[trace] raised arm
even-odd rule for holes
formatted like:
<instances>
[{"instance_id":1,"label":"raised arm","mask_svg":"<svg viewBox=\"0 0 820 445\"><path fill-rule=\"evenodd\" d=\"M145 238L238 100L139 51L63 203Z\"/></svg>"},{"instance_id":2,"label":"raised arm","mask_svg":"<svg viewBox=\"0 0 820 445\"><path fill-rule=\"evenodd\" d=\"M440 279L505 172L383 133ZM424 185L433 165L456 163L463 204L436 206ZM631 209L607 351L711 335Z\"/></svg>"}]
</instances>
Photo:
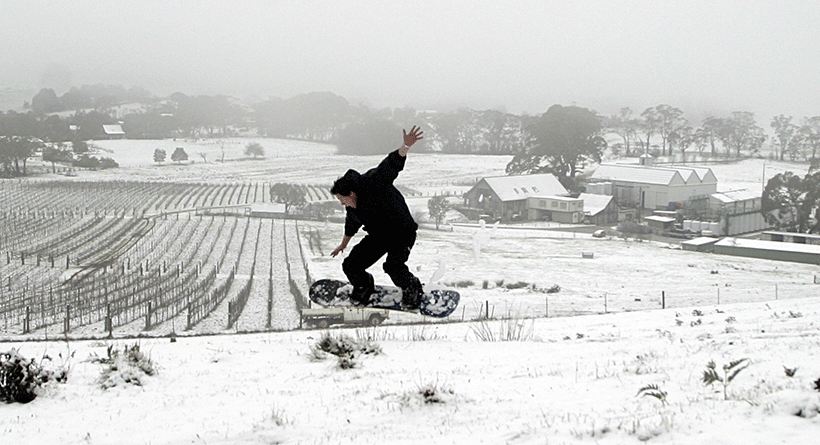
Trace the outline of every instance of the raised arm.
<instances>
[{"instance_id":1,"label":"raised arm","mask_svg":"<svg viewBox=\"0 0 820 445\"><path fill-rule=\"evenodd\" d=\"M407 157L406 156L412 146L417 141L423 138L423 131L420 130L420 127L414 126L411 129L410 133L407 133L406 130L403 130L403 137L404 145L398 149L398 154L403 157Z\"/></svg>"}]
</instances>

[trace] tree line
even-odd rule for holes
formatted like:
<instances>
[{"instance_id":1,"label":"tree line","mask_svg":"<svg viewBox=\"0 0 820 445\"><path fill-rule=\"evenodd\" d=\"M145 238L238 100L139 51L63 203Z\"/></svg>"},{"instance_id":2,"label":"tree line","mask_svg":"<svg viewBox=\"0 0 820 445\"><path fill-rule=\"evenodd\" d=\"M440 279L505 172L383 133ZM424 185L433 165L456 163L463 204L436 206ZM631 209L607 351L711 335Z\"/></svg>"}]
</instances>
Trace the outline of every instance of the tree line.
<instances>
[{"instance_id":1,"label":"tree line","mask_svg":"<svg viewBox=\"0 0 820 445\"><path fill-rule=\"evenodd\" d=\"M121 124L128 138L217 138L250 134L267 137L298 139L336 144L340 154L377 154L396 146L396 135L402 128L417 124L424 125L425 138L416 150L460 154L512 155L513 159L507 169L509 173L553 172L569 184L587 162L598 161L604 149L609 148L616 154L633 157L645 153L663 156L679 155L684 162L694 152L701 156L734 158L759 155L768 137L751 112L737 111L728 116L709 116L696 125L689 122L681 109L667 104L650 107L637 114L627 107L612 115L604 116L593 110L576 106L553 106L540 116L518 115L497 110L475 110L464 108L446 112L433 112L409 108L377 109L351 104L343 97L327 92L301 94L287 99L273 98L246 106L227 96L189 96L179 92L161 99L140 88L95 85L72 88L59 97L52 89L43 89L35 95L25 113L10 111L0 114L0 162L6 175L22 175L26 159L43 144L66 143L82 148L84 141L104 137L103 124ZM772 118L769 124L774 135L770 141L778 159L815 160L820 142L820 115L796 121L792 116L779 115ZM58 161L72 153L53 153L49 157Z\"/></svg>"}]
</instances>

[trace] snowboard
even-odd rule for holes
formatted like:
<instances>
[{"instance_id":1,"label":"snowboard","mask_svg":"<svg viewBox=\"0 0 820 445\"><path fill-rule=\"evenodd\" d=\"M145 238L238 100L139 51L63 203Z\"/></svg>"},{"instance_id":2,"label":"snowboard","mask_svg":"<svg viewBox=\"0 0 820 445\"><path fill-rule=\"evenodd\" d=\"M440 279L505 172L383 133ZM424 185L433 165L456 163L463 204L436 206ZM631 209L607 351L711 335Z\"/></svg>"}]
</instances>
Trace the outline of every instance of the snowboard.
<instances>
[{"instance_id":1,"label":"snowboard","mask_svg":"<svg viewBox=\"0 0 820 445\"><path fill-rule=\"evenodd\" d=\"M448 289L430 289L426 285L419 308L415 310L406 310L401 307L402 293L400 287L375 285L376 292L370 298L370 303L363 307L371 307L411 313L418 313L425 316L440 318L446 317L452 313L458 305L460 297L458 292ZM344 281L329 279L323 279L315 282L310 287L309 296L310 300L322 306L345 306L352 305L349 299L349 294L353 290L353 286Z\"/></svg>"}]
</instances>

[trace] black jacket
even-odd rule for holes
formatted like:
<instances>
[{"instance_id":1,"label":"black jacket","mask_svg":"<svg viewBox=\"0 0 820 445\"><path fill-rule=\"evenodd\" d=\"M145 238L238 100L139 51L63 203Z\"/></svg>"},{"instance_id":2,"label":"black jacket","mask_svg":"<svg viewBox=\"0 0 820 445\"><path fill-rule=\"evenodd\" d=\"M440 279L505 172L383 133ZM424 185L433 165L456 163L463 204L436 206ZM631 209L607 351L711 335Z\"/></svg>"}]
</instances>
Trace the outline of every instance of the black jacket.
<instances>
[{"instance_id":1,"label":"black jacket","mask_svg":"<svg viewBox=\"0 0 820 445\"><path fill-rule=\"evenodd\" d=\"M403 170L406 158L399 155L397 150L392 152L375 168L369 170L362 175L351 169L346 172L345 177L352 179L354 185L352 189L357 195L356 209L346 207L345 235L353 236L362 226L368 234L376 236L400 236L405 233L417 231L418 226L411 214L403 196L393 184L399 173Z\"/></svg>"}]
</instances>

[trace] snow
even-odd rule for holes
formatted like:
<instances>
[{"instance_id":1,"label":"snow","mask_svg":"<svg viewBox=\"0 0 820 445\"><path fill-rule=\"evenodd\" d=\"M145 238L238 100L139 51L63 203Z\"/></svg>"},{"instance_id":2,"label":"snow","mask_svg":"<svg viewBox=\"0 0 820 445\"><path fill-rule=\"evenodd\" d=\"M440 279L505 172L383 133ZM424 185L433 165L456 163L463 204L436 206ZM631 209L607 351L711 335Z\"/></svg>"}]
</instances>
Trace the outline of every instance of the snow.
<instances>
[{"instance_id":1,"label":"snow","mask_svg":"<svg viewBox=\"0 0 820 445\"><path fill-rule=\"evenodd\" d=\"M395 443L627 444L648 441L661 444L814 444L820 429L820 393L812 390L813 381L820 378L820 298L558 318L333 330L354 337L374 336L383 353L361 357L354 369L339 369L336 360L312 361L309 350L322 333L313 331L180 338L172 344L167 338L76 342L2 343L2 348L18 347L27 356L74 354L68 383L49 386L33 403L4 405L0 425L7 442L21 444L64 443L120 444ZM137 342L158 368L158 375L142 378L143 386L118 386L105 391L96 384L103 368L87 358L104 355L107 345L126 346ZM723 399L722 384L706 388L699 380L709 361L722 365L746 357L752 363L728 385L728 400ZM488 342L478 340L478 329L500 332L506 324L521 325L522 341ZM653 384L668 394L665 403L651 396L635 396L642 387ZM437 391L442 403L426 403L421 391L428 386ZM786 377L783 367L798 368L794 377Z\"/></svg>"},{"instance_id":2,"label":"snow","mask_svg":"<svg viewBox=\"0 0 820 445\"><path fill-rule=\"evenodd\" d=\"M300 330L230 335L210 326L192 332L223 332L219 335L117 339L30 341L9 337L0 340L0 351L16 348L27 358L46 359L45 367L70 366L67 384L48 384L32 403L3 405L0 426L5 441L17 444L418 444L722 444L815 444L820 433L820 393L813 388L820 377L820 286L813 284L818 266L684 251L677 245L559 231L553 224L513 229L461 226L421 231L409 263L420 278L442 285L472 282L461 288L462 303L448 322L438 324L417 316L391 316L390 322L407 321L415 324L352 329ZM141 378L142 386L122 384L104 391L98 383L104 366L92 359L105 355L108 347L122 348L136 343L153 362L158 374ZM375 341L382 353L357 356L353 369L341 369L334 357L316 361L311 349L325 332ZM438 169L443 178L459 179L452 165L480 176L503 168L506 157L463 157L456 165L444 155L423 155L417 161ZM277 159L291 168L282 178L323 181L349 167L348 158L304 161L303 155ZM263 223L260 241L274 245L257 267L285 270L284 242L293 253L294 226ZM243 176L235 164L191 166L142 167L98 174L97 178L151 171L223 179ZM760 188L761 162L751 160L734 166L712 165L721 189ZM332 259L303 243L310 276L341 278L341 258ZM746 358L751 364L724 388L719 382L705 387L700 378L712 360L721 374L725 364ZM274 294L273 330L293 329L298 325L289 295ZM340 224L299 222L299 231L318 230L326 253L342 238ZM254 289L239 324L248 328L266 323L258 309L267 299ZM431 182L408 164L406 182L426 191L448 186ZM560 284L559 293L547 294L528 288L509 290L502 285L521 281L542 290ZM268 181L279 181L272 163L256 171ZM665 399L637 394L649 385L657 385ZM769 178L777 169L802 171L768 161L763 170ZM277 290L290 287L286 276L273 275ZM167 322L151 335L169 335L173 325ZM313 156L326 147L299 143ZM487 306L499 320L478 320ZM100 326L88 326L79 334L100 335ZM378 266L372 269L378 282L389 282ZM140 321L120 329L140 332ZM412 198L411 205L424 208L423 198ZM355 160L366 167L377 157ZM316 178L317 168L334 170ZM785 368L797 369L793 377L786 376ZM514 341L484 341L512 336ZM160 147L146 143L146 153Z\"/></svg>"}]
</instances>

